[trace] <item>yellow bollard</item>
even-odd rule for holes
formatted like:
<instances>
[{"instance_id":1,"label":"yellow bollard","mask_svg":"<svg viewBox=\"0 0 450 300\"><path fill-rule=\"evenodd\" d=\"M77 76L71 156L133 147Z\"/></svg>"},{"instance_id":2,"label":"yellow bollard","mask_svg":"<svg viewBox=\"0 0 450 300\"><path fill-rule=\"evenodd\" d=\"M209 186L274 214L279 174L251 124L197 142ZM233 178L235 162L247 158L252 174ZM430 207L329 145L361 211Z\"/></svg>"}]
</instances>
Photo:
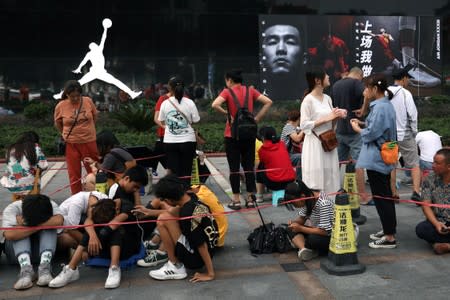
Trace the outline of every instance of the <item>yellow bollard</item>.
<instances>
[{"instance_id":1,"label":"yellow bollard","mask_svg":"<svg viewBox=\"0 0 450 300\"><path fill-rule=\"evenodd\" d=\"M355 235L348 196L345 192L336 196L334 213L335 213L332 233L329 247L329 251L327 259L321 261L321 268L329 274L341 276L363 273L366 270L364 265L359 264L357 256L357 248Z\"/></svg>"},{"instance_id":2,"label":"yellow bollard","mask_svg":"<svg viewBox=\"0 0 450 300\"><path fill-rule=\"evenodd\" d=\"M198 164L198 160L199 159L195 158L193 160L191 176L191 186L196 185L200 185L199 171Z\"/></svg>"},{"instance_id":3,"label":"yellow bollard","mask_svg":"<svg viewBox=\"0 0 450 300\"><path fill-rule=\"evenodd\" d=\"M356 182L355 164L349 163L346 167L344 177L343 189L350 193L349 196L350 207L353 220L356 224L361 225L365 223L367 219L365 216L360 214L360 205L357 185Z\"/></svg>"}]
</instances>

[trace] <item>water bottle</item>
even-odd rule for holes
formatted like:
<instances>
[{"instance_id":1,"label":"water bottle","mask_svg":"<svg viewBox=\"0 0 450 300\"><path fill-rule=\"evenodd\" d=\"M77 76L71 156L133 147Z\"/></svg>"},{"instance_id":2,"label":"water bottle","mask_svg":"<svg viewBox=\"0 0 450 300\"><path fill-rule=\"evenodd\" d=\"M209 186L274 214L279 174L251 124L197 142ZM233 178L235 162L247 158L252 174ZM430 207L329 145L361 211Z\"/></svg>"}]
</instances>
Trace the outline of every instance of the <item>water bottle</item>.
<instances>
[{"instance_id":1,"label":"water bottle","mask_svg":"<svg viewBox=\"0 0 450 300\"><path fill-rule=\"evenodd\" d=\"M107 175L104 171L100 170L99 169L96 175L96 182L95 187L96 191L100 192L104 194L107 194Z\"/></svg>"}]
</instances>

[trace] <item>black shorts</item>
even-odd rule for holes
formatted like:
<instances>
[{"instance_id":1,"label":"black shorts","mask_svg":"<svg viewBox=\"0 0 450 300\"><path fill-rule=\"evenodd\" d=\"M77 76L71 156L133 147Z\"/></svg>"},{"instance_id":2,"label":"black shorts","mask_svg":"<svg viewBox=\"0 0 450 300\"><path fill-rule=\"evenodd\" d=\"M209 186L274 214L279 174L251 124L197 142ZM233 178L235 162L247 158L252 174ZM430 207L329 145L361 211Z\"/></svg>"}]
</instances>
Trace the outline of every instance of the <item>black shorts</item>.
<instances>
[{"instance_id":1,"label":"black shorts","mask_svg":"<svg viewBox=\"0 0 450 300\"><path fill-rule=\"evenodd\" d=\"M177 242L175 246L175 254L178 259L184 264L186 268L191 269L198 269L204 266L204 263L202 258L198 252L197 249L191 249L187 240L184 235L181 235Z\"/></svg>"},{"instance_id":2,"label":"black shorts","mask_svg":"<svg viewBox=\"0 0 450 300\"><path fill-rule=\"evenodd\" d=\"M110 235L108 239L101 242L102 249L101 249L99 254L98 257L106 258L110 258L110 248L113 246L121 246L123 242L124 231L119 228L118 229L113 231ZM80 243L80 245L86 248L88 247L89 241L89 236L87 232L85 232ZM100 230L104 227L95 227L95 231L98 237Z\"/></svg>"}]
</instances>

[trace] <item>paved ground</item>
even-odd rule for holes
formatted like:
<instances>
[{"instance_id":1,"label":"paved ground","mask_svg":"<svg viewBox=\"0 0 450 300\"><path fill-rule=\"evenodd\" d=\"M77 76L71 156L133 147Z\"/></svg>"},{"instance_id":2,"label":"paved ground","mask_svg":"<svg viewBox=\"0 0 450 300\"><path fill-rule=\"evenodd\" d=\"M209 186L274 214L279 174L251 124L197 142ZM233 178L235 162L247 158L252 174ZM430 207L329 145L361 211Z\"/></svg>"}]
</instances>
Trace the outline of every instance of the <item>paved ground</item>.
<instances>
[{"instance_id":1,"label":"paved ground","mask_svg":"<svg viewBox=\"0 0 450 300\"><path fill-rule=\"evenodd\" d=\"M226 246L213 258L217 276L214 282L193 284L186 280L166 282L155 281L148 276L149 269L137 267L122 271L122 280L120 288L106 291L103 287L107 274L107 269L80 266L81 279L64 288L55 290L36 287L19 292L12 288L19 270L17 266L7 265L3 256L0 263L0 299L125 299L226 299L246 298L253 299L359 299L363 298L386 299L448 299L450 290L447 276L450 276L450 256L435 256L429 246L415 236L414 227L423 218L420 208L410 204L398 204L397 208L398 228L398 248L390 250L375 250L368 247L368 235L381 227L374 207L362 207L361 212L369 219L360 229L358 256L361 263L366 265L367 269L364 274L341 277L329 275L320 269L320 259L316 259L304 264L299 262L294 251L284 254L270 254L254 256L249 253L246 238L253 228L259 225L259 220L256 212L238 213L229 216L229 230L226 240ZM64 165L60 163L52 164L51 169L45 177L49 180L42 191L59 203L69 196L68 188L62 189L68 182ZM228 170L224 157L208 159L213 174L207 183L223 203L228 203L229 186L227 182ZM279 224L295 216L283 207L274 208L263 209L263 214L267 220ZM0 188L0 207L2 211L10 201L10 194L5 190ZM402 186L400 190L403 199L410 196L410 187ZM61 267L58 261L54 266L54 274L58 273ZM142 199L146 202L151 196L146 196Z\"/></svg>"}]
</instances>

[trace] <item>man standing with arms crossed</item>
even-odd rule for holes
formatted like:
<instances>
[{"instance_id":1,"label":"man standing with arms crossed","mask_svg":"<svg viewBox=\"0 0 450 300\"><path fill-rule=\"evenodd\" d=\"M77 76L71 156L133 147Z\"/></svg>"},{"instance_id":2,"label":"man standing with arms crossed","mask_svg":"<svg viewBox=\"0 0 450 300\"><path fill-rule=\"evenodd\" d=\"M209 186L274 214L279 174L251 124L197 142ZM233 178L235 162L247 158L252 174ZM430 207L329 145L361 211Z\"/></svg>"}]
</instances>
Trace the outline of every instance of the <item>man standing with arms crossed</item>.
<instances>
[{"instance_id":1,"label":"man standing with arms crossed","mask_svg":"<svg viewBox=\"0 0 450 300\"><path fill-rule=\"evenodd\" d=\"M338 107L342 109L346 109L348 113L348 117L345 119L338 119L337 124L336 133L338 141L339 141L338 150L339 161L345 161L351 159L355 162L358 158L362 144L360 134L355 132L351 126L349 120L356 117L362 117L367 109L364 105L364 95L363 97L364 86L362 82L363 74L362 70L358 67L353 67L349 72L348 76L337 81L332 88L332 98L334 107ZM368 196L365 190L364 173L364 169L356 169L356 180L358 191L360 195L360 200L361 204L368 204Z\"/></svg>"}]
</instances>

